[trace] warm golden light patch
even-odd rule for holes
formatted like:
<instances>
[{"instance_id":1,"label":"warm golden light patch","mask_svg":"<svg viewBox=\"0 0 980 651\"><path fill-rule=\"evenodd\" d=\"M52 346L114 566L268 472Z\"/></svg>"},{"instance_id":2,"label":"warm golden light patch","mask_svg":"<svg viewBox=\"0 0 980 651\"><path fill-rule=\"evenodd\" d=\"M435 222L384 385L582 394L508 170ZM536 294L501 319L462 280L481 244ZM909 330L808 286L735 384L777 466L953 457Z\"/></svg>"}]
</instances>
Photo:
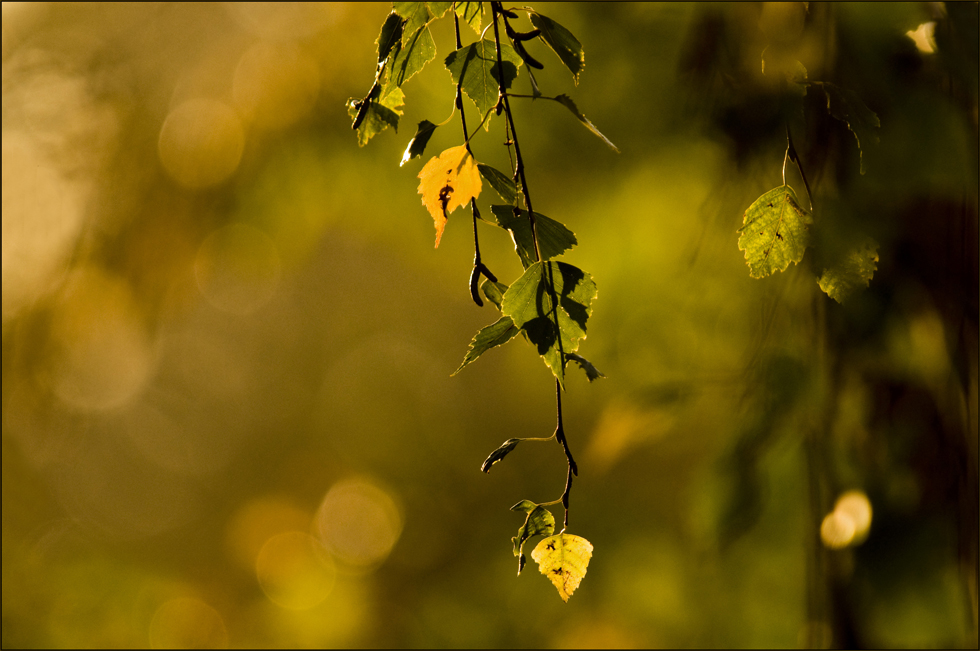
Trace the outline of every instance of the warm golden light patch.
<instances>
[{"instance_id":1,"label":"warm golden light patch","mask_svg":"<svg viewBox=\"0 0 980 651\"><path fill-rule=\"evenodd\" d=\"M161 129L158 142L158 150L161 163L170 176L179 184L190 189L199 189L215 185L228 179L238 167L244 148L245 137L241 123L235 111L222 102L206 99L192 99L181 104L168 115Z\"/></svg>"}]
</instances>

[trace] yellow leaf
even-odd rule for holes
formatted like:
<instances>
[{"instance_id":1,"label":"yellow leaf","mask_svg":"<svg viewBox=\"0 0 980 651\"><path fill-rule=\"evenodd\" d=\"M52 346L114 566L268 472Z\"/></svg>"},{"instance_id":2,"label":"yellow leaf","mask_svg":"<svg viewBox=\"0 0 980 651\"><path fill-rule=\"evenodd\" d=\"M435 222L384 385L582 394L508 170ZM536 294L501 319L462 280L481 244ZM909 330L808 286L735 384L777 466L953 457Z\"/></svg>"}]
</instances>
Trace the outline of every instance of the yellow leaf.
<instances>
[{"instance_id":1,"label":"yellow leaf","mask_svg":"<svg viewBox=\"0 0 980 651\"><path fill-rule=\"evenodd\" d=\"M591 543L582 537L564 533L542 539L532 552L532 558L538 563L541 573L548 577L557 588L560 596L565 602L578 587L587 570L587 567L592 555L593 547Z\"/></svg>"},{"instance_id":2,"label":"yellow leaf","mask_svg":"<svg viewBox=\"0 0 980 651\"><path fill-rule=\"evenodd\" d=\"M434 218L436 233L435 247L438 248L449 214L457 208L478 197L482 188L482 183L476 162L465 145L444 150L438 157L432 158L424 167L418 176L421 180L418 191L422 196L422 202Z\"/></svg>"}]
</instances>

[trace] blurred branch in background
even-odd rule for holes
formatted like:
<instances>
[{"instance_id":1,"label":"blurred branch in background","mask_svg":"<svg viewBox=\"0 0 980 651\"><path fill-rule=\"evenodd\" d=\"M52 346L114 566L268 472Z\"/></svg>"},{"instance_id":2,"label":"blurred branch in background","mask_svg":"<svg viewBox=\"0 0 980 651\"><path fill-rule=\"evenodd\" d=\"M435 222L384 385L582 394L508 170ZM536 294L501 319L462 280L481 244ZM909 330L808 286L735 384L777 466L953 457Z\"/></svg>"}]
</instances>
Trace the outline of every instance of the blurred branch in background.
<instances>
[{"instance_id":1,"label":"blurred branch in background","mask_svg":"<svg viewBox=\"0 0 980 651\"><path fill-rule=\"evenodd\" d=\"M380 134L370 149L358 149L341 106L376 65L373 42L390 4L182 4L3 5L3 530L3 646L809 646L977 646L977 73L977 4L627 4L534 6L570 27L591 52L580 90L595 121L624 154L597 168L602 144L574 121L547 120L553 102L515 105L527 158L552 161L533 181L553 203L536 208L569 224L590 246L569 255L589 267L601 288L593 355L610 379L590 392L571 379L567 419L583 441L576 519L602 554L573 603L557 603L547 582L513 580L511 548L497 542L511 515L486 509L516 491L539 494L563 479L502 467L493 486L477 470L489 445L554 426L536 407L553 399L540 365L522 350L491 352L481 372L449 379L482 317L458 284L473 263L467 228L447 228L438 257L431 254L430 220L415 194L416 172L397 168L411 129ZM799 60L813 78L854 90L880 119L879 145L857 147L849 127L826 113L824 94L809 89L791 133L814 194L815 218L841 239L863 228L881 245L869 289L840 305L819 292L809 258L764 281L751 279L736 243L745 206L778 181L787 138L779 91L761 70L762 51ZM415 79L404 125L420 121L452 77L436 64ZM487 259L512 258L509 239L486 237L479 242ZM441 61L454 47L452 28L433 33ZM458 145L449 129L435 131L432 147ZM484 399L491 387L511 393L499 404ZM517 78L515 92L531 93L527 78Z\"/></svg>"}]
</instances>

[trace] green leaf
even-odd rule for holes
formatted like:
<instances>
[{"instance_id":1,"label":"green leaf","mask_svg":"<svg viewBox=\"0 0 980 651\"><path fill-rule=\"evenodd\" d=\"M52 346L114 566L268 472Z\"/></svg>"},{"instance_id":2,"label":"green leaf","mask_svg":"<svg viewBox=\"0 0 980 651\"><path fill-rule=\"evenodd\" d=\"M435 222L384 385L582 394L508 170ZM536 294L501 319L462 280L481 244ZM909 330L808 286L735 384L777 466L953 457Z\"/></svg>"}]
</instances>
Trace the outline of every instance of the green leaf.
<instances>
[{"instance_id":1,"label":"green leaf","mask_svg":"<svg viewBox=\"0 0 980 651\"><path fill-rule=\"evenodd\" d=\"M561 533L540 541L532 553L532 557L539 565L539 570L555 585L563 601L567 602L572 593L577 589L585 575L593 550L592 544L584 538L566 533Z\"/></svg>"},{"instance_id":2,"label":"green leaf","mask_svg":"<svg viewBox=\"0 0 980 651\"><path fill-rule=\"evenodd\" d=\"M573 101L569 96L562 94L553 99L562 104L568 108L584 126L601 139L610 148L619 153L619 149L595 127L593 123L581 113Z\"/></svg>"},{"instance_id":3,"label":"green leaf","mask_svg":"<svg viewBox=\"0 0 980 651\"><path fill-rule=\"evenodd\" d=\"M529 513L533 511L538 505L535 503L525 499L526 500L522 500L510 508L510 510L515 511L519 511Z\"/></svg>"},{"instance_id":4,"label":"green leaf","mask_svg":"<svg viewBox=\"0 0 980 651\"><path fill-rule=\"evenodd\" d=\"M387 16L378 38L376 42L378 51L378 63L381 63L390 53L397 43L400 43L402 37L405 20L394 11Z\"/></svg>"},{"instance_id":5,"label":"green leaf","mask_svg":"<svg viewBox=\"0 0 980 651\"><path fill-rule=\"evenodd\" d=\"M517 188L512 179L493 167L482 164L478 164L478 168L482 176L489 182L491 186L505 202L511 205L517 205Z\"/></svg>"},{"instance_id":6,"label":"green leaf","mask_svg":"<svg viewBox=\"0 0 980 651\"><path fill-rule=\"evenodd\" d=\"M453 3L439 2L393 2L394 13L404 19L401 38L394 46L385 76L384 84L385 92L393 88L399 88L427 64L435 58L436 46L428 26L433 19L443 16Z\"/></svg>"},{"instance_id":7,"label":"green leaf","mask_svg":"<svg viewBox=\"0 0 980 651\"><path fill-rule=\"evenodd\" d=\"M402 166L411 159L417 157L421 157L428 142L437 126L427 120L419 121L416 133L406 148L399 166Z\"/></svg>"},{"instance_id":8,"label":"green leaf","mask_svg":"<svg viewBox=\"0 0 980 651\"><path fill-rule=\"evenodd\" d=\"M793 189L788 186L780 186L765 193L754 202L745 213L738 243L739 249L745 252L745 260L750 269L750 278L763 278L777 271L784 271L791 263L797 263L802 259L810 237L808 225L813 223L810 213L802 208Z\"/></svg>"},{"instance_id":9,"label":"green leaf","mask_svg":"<svg viewBox=\"0 0 980 651\"><path fill-rule=\"evenodd\" d=\"M489 455L488 457L481 466L481 471L487 474L493 465L500 461L515 448L521 439L515 438L511 438L506 441Z\"/></svg>"},{"instance_id":10,"label":"green leaf","mask_svg":"<svg viewBox=\"0 0 980 651\"><path fill-rule=\"evenodd\" d=\"M359 146L364 147L371 138L390 126L394 127L397 132L399 117L403 112L401 108L404 104L404 93L399 89L395 88L380 100L369 100L369 105L365 116L357 130ZM347 103L348 113L352 120L356 117L359 106L359 100L352 98Z\"/></svg>"},{"instance_id":11,"label":"green leaf","mask_svg":"<svg viewBox=\"0 0 980 651\"><path fill-rule=\"evenodd\" d=\"M504 315L511 318L515 326L523 330L560 383L564 384L564 356L575 352L586 335L586 323L592 312L592 303L598 291L590 275L571 265L561 262L536 262L506 291L500 308Z\"/></svg>"},{"instance_id":12,"label":"green leaf","mask_svg":"<svg viewBox=\"0 0 980 651\"><path fill-rule=\"evenodd\" d=\"M535 262L534 242L530 224L525 212L510 206L492 205L491 210L498 226L511 232L515 247L525 269ZM577 245L577 239L572 231L559 222L535 212L535 225L540 253L544 260L554 258Z\"/></svg>"},{"instance_id":13,"label":"green leaf","mask_svg":"<svg viewBox=\"0 0 980 651\"><path fill-rule=\"evenodd\" d=\"M581 73L585 66L583 49L580 42L564 27L547 17L533 11L528 14L533 26L541 30L541 37L556 54L572 74L576 86Z\"/></svg>"},{"instance_id":14,"label":"green leaf","mask_svg":"<svg viewBox=\"0 0 980 651\"><path fill-rule=\"evenodd\" d=\"M479 35L481 32L481 24L483 9L482 2L460 2L456 4L455 13Z\"/></svg>"},{"instance_id":15,"label":"green leaf","mask_svg":"<svg viewBox=\"0 0 980 651\"><path fill-rule=\"evenodd\" d=\"M391 55L383 86L386 93L394 88L399 88L422 69L426 64L434 59L436 54L435 43L428 27L424 25L413 32L406 31L400 44L396 45Z\"/></svg>"},{"instance_id":16,"label":"green leaf","mask_svg":"<svg viewBox=\"0 0 980 651\"><path fill-rule=\"evenodd\" d=\"M462 363L458 369L452 373L453 377L464 368L477 359L484 353L492 348L504 344L517 335L520 330L509 317L505 316L494 323L481 329L475 336L471 343Z\"/></svg>"},{"instance_id":17,"label":"green leaf","mask_svg":"<svg viewBox=\"0 0 980 651\"><path fill-rule=\"evenodd\" d=\"M818 281L820 288L829 296L839 303L843 303L846 299L857 291L867 287L877 268L876 264L879 259L878 252L878 244L871 238L866 238L859 246L847 252L845 256L835 264L824 270Z\"/></svg>"},{"instance_id":18,"label":"green leaf","mask_svg":"<svg viewBox=\"0 0 980 651\"><path fill-rule=\"evenodd\" d=\"M827 109L831 116L845 123L854 135L857 142L860 159L860 174L865 174L865 167L863 157L863 149L871 144L877 144L879 140L875 129L880 128L880 122L877 115L864 104L856 93L827 82L813 82L823 89L827 99Z\"/></svg>"},{"instance_id":19,"label":"green leaf","mask_svg":"<svg viewBox=\"0 0 980 651\"><path fill-rule=\"evenodd\" d=\"M522 550L524 542L530 538L537 535L551 536L554 532L555 522L552 513L538 504L529 512L523 525L519 528L517 537L512 538L514 555L520 558L518 576L524 565L524 555Z\"/></svg>"},{"instance_id":20,"label":"green leaf","mask_svg":"<svg viewBox=\"0 0 980 651\"><path fill-rule=\"evenodd\" d=\"M571 353L566 355L568 360L576 362L586 374L589 382L591 382L599 378L603 378L606 376L602 373L590 362L576 353Z\"/></svg>"},{"instance_id":21,"label":"green leaf","mask_svg":"<svg viewBox=\"0 0 980 651\"><path fill-rule=\"evenodd\" d=\"M393 11L406 20L404 34L412 34L429 23L432 19L442 17L452 4L451 2L393 2Z\"/></svg>"},{"instance_id":22,"label":"green leaf","mask_svg":"<svg viewBox=\"0 0 980 651\"><path fill-rule=\"evenodd\" d=\"M451 72L454 83L461 84L463 91L477 105L481 118L497 103L501 76L497 73L496 48L494 40L484 39L450 53L445 62L447 69ZM504 90L508 89L517 76L522 61L514 49L509 45L501 44L501 53L503 68L502 78ZM489 118L485 124L489 130Z\"/></svg>"},{"instance_id":23,"label":"green leaf","mask_svg":"<svg viewBox=\"0 0 980 651\"><path fill-rule=\"evenodd\" d=\"M499 309L500 309L504 293L508 290L508 286L502 283L492 281L487 278L482 283L481 288L485 297Z\"/></svg>"}]
</instances>

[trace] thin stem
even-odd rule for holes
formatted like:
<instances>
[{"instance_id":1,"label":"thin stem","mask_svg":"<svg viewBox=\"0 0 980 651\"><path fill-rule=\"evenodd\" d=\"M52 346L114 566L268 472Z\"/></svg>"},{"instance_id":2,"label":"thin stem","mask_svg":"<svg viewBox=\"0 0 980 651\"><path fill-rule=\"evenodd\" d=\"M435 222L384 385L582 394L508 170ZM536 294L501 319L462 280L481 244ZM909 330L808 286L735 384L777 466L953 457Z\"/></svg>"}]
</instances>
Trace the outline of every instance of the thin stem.
<instances>
[{"instance_id":1,"label":"thin stem","mask_svg":"<svg viewBox=\"0 0 980 651\"><path fill-rule=\"evenodd\" d=\"M562 388L560 383L556 378L557 420L557 424L555 436L563 448L568 465L565 489L560 499L564 509L564 528L568 528L569 508L569 498L573 479L573 475L577 475L577 465L569 448L563 425L563 417L561 399Z\"/></svg>"},{"instance_id":2,"label":"thin stem","mask_svg":"<svg viewBox=\"0 0 980 651\"><path fill-rule=\"evenodd\" d=\"M501 106L506 113L506 126L508 134L508 144L513 144L516 161L514 176L515 183L519 181L531 229L536 262L542 260L538 241L534 214L525 173L524 163L508 94L503 85L503 68L499 27L499 17L504 11L501 2L491 2L496 51L497 69L500 73L498 81L498 100L495 108L499 113ZM560 501L564 509L564 526L567 530L569 514L569 499L573 478L577 473L577 465L570 450L564 430L561 396L562 390L561 381L556 378L557 422L556 430L552 437L562 445L568 464L565 487ZM555 290L552 265L547 265L548 291L551 299L553 316L558 345L559 363L564 365L565 357L561 342L561 332L557 316L558 302Z\"/></svg>"},{"instance_id":3,"label":"thin stem","mask_svg":"<svg viewBox=\"0 0 980 651\"><path fill-rule=\"evenodd\" d=\"M482 307L483 303L479 295L478 286L481 275L485 276L495 283L497 279L482 262L479 244L477 221L479 217L479 212L475 198L470 198L471 207L474 243L474 260L469 282L469 288L471 297L477 306ZM461 121L464 138L464 143L470 155L474 156L469 143L470 136L467 129L465 111L463 106L461 85L462 79L461 75L456 90L454 113L457 108L461 115ZM462 48L458 16L455 11L455 4L454 2L453 11L456 47L457 51ZM486 115L477 130L481 127L487 118Z\"/></svg>"},{"instance_id":4,"label":"thin stem","mask_svg":"<svg viewBox=\"0 0 980 651\"><path fill-rule=\"evenodd\" d=\"M550 435L552 436L546 437L534 437L518 438L517 440L522 442L531 441L535 441L546 442L555 439L555 434Z\"/></svg>"},{"instance_id":5,"label":"thin stem","mask_svg":"<svg viewBox=\"0 0 980 651\"><path fill-rule=\"evenodd\" d=\"M789 157L789 147L787 146L782 167L782 182L783 186L786 186L786 170L787 164Z\"/></svg>"},{"instance_id":6,"label":"thin stem","mask_svg":"<svg viewBox=\"0 0 980 651\"><path fill-rule=\"evenodd\" d=\"M809 185L803 169L801 163L800 159L793 143L788 123L786 124L787 142L787 148L783 166L783 182L785 186L785 171L787 159L792 160L796 165L804 183L811 212L813 211L812 197Z\"/></svg>"},{"instance_id":7,"label":"thin stem","mask_svg":"<svg viewBox=\"0 0 980 651\"><path fill-rule=\"evenodd\" d=\"M497 70L501 72L499 82L499 93L503 101L505 109L517 160L515 174L515 182L519 178L531 228L536 262L541 260L533 210L525 176L523 159L509 101L503 85L503 66L501 52L501 46L498 22L498 17L502 10L501 2L491 2L496 50Z\"/></svg>"}]
</instances>

